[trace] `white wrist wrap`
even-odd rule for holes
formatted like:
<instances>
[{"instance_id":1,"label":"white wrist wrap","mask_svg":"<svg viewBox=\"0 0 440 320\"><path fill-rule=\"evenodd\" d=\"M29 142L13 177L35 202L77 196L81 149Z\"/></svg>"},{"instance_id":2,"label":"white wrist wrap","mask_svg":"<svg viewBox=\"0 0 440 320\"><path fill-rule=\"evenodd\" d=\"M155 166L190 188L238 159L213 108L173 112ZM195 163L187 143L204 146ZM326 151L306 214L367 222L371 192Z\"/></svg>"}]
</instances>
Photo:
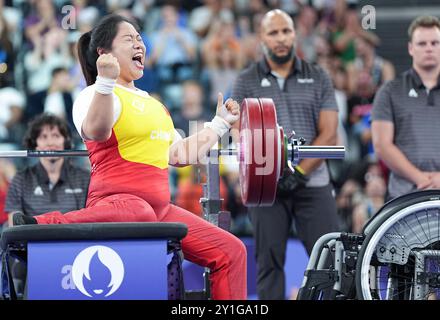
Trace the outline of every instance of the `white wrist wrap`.
<instances>
[{"instance_id":1,"label":"white wrist wrap","mask_svg":"<svg viewBox=\"0 0 440 320\"><path fill-rule=\"evenodd\" d=\"M208 122L204 123L204 127L212 129L219 137L222 137L231 127L231 125L226 121L222 118L218 116L215 116L211 122Z\"/></svg>"},{"instance_id":2,"label":"white wrist wrap","mask_svg":"<svg viewBox=\"0 0 440 320\"><path fill-rule=\"evenodd\" d=\"M101 94L106 95L111 94L116 83L116 79L112 79L103 77L101 77L98 75L96 79L95 86L95 91Z\"/></svg>"}]
</instances>

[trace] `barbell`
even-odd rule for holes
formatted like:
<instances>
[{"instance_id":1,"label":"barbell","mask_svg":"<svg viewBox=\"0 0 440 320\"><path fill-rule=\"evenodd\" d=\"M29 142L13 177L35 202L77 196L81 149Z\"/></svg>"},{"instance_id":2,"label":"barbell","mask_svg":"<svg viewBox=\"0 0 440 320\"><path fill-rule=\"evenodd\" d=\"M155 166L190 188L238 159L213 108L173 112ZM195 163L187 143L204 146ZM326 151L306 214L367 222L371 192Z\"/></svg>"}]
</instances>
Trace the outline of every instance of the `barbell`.
<instances>
[{"instance_id":1,"label":"barbell","mask_svg":"<svg viewBox=\"0 0 440 320\"><path fill-rule=\"evenodd\" d=\"M343 159L345 155L345 146L303 146L305 141L301 138L296 139L294 133L288 136L284 132L283 128L278 125L275 106L273 100L269 98L245 98L241 105L239 137L239 142L236 149L225 149L219 150L219 155L228 155L235 154L239 163L239 180L243 204L248 207L255 206L271 206L275 200L278 181L287 166L292 172L300 160L308 158L333 159ZM0 158L39 157L65 157L88 156L88 150L36 151L38 150L12 150L10 151L0 151Z\"/></svg>"},{"instance_id":2,"label":"barbell","mask_svg":"<svg viewBox=\"0 0 440 320\"><path fill-rule=\"evenodd\" d=\"M278 125L275 104L271 98L248 98L243 100L241 106L239 156L239 177L243 204L247 206L269 206L274 203L276 195L278 181L287 166L293 173L295 166L299 164L300 160L308 158L335 159L343 159L345 155L345 146L304 146L305 140L301 138L296 139L294 131L289 137L284 133L283 128Z\"/></svg>"}]
</instances>

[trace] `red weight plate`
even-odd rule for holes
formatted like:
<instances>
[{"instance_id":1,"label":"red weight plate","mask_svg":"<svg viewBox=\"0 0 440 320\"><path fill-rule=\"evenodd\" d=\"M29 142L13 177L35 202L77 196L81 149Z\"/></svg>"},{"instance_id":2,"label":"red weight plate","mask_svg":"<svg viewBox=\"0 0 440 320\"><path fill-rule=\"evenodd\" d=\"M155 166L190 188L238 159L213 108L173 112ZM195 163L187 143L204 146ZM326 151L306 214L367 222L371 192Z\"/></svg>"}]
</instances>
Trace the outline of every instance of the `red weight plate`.
<instances>
[{"instance_id":1,"label":"red weight plate","mask_svg":"<svg viewBox=\"0 0 440 320\"><path fill-rule=\"evenodd\" d=\"M255 157L263 157L264 162L258 159L257 163L262 165L257 168L256 175L263 175L263 181L260 206L270 206L274 203L276 194L278 178L279 178L280 161L279 128L278 130L276 111L273 100L268 98L259 99L262 112L263 134L263 156L254 145L254 151Z\"/></svg>"},{"instance_id":2,"label":"red weight plate","mask_svg":"<svg viewBox=\"0 0 440 320\"><path fill-rule=\"evenodd\" d=\"M263 179L262 175L256 175L257 164L254 157L254 144L263 144L263 128L261 115L261 111L258 99L248 98L243 100L241 106L240 129L240 145L239 180L241 189L242 201L245 206L258 206L260 202Z\"/></svg>"}]
</instances>

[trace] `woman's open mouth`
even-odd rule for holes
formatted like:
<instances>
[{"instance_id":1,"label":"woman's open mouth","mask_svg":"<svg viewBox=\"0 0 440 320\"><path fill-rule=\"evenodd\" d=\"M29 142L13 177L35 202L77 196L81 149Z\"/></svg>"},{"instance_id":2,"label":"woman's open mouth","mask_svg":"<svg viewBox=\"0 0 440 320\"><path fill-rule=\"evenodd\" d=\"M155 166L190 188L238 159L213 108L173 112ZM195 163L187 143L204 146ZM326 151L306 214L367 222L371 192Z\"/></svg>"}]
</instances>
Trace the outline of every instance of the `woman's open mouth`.
<instances>
[{"instance_id":1,"label":"woman's open mouth","mask_svg":"<svg viewBox=\"0 0 440 320\"><path fill-rule=\"evenodd\" d=\"M137 53L139 54L134 55L132 59L133 60L136 67L137 68L141 70L145 69L144 68L143 55L142 53Z\"/></svg>"}]
</instances>

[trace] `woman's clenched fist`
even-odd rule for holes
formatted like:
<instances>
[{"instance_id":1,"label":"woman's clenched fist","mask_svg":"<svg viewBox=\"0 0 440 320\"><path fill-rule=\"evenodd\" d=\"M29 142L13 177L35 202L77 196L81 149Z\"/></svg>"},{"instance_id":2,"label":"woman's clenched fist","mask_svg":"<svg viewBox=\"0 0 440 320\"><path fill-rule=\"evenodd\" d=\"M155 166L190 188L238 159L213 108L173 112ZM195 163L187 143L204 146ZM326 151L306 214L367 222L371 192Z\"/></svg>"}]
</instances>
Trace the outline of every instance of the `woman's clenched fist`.
<instances>
[{"instance_id":1,"label":"woman's clenched fist","mask_svg":"<svg viewBox=\"0 0 440 320\"><path fill-rule=\"evenodd\" d=\"M98 74L101 77L113 79L117 79L120 73L120 68L119 63L116 57L115 58L112 54L108 53L109 54L103 54L99 56L96 62L96 63Z\"/></svg>"}]
</instances>

